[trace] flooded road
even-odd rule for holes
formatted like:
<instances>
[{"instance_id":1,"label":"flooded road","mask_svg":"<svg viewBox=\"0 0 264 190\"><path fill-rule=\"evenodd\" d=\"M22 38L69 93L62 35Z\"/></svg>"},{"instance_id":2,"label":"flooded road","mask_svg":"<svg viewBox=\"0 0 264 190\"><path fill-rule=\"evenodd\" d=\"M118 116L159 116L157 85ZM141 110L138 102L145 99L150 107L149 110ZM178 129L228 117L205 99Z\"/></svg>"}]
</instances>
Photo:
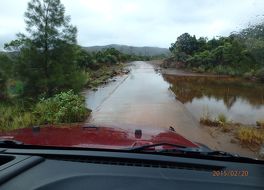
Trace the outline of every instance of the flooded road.
<instances>
[{"instance_id":1,"label":"flooded road","mask_svg":"<svg viewBox=\"0 0 264 190\"><path fill-rule=\"evenodd\" d=\"M170 84L164 80L160 74L155 72L154 67L148 63L139 61L137 62L133 62L129 67L131 71L129 74L117 78L115 82L112 82L105 86L98 89L98 91L86 91L85 93L87 106L93 110L88 122L94 124L100 125L115 126L127 129L140 129L145 130L149 133L159 130L167 130L171 126L175 128L176 132L193 141L202 142L213 148L216 148L217 144L213 141L211 136L203 130L199 123L185 107L182 103L175 99L175 96L170 89Z\"/></svg>"},{"instance_id":2,"label":"flooded road","mask_svg":"<svg viewBox=\"0 0 264 190\"><path fill-rule=\"evenodd\" d=\"M177 133L192 141L202 143L213 149L236 153L245 156L256 157L256 152L246 149L235 143L230 143L234 138L233 134L223 133L219 133L207 127L204 127L199 124L199 119L203 112L204 106L208 106L208 111L215 115L222 113L234 120L254 122L259 117L263 117L263 103L264 95L263 90L263 85L238 81L228 78L223 80L213 77L209 78L204 76L195 77L182 75L162 75L154 70L154 65L146 62L139 61L130 63L127 67L132 71L129 74L116 77L115 81L99 87L97 91L87 90L83 92L86 98L86 103L88 108L92 109L92 112L86 123L131 130L140 129L145 133L150 135L167 130L172 126Z\"/></svg>"}]
</instances>

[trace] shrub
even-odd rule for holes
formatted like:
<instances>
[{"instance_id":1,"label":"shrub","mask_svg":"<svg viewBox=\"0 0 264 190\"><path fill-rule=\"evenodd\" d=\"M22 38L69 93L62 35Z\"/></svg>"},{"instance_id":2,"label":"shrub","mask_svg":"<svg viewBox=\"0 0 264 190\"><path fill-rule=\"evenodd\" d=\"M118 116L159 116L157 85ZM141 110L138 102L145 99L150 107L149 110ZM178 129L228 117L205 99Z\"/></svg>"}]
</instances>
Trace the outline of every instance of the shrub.
<instances>
[{"instance_id":1,"label":"shrub","mask_svg":"<svg viewBox=\"0 0 264 190\"><path fill-rule=\"evenodd\" d=\"M264 141L264 131L261 129L254 128L250 127L243 127L239 129L237 133L237 136L241 143L245 144L256 145L261 145Z\"/></svg>"},{"instance_id":2,"label":"shrub","mask_svg":"<svg viewBox=\"0 0 264 190\"><path fill-rule=\"evenodd\" d=\"M253 78L253 76L252 72L247 72L243 74L243 77L247 79L250 79L252 76Z\"/></svg>"},{"instance_id":3,"label":"shrub","mask_svg":"<svg viewBox=\"0 0 264 190\"><path fill-rule=\"evenodd\" d=\"M264 68L259 69L256 73L256 76L260 81L264 82Z\"/></svg>"},{"instance_id":4,"label":"shrub","mask_svg":"<svg viewBox=\"0 0 264 190\"><path fill-rule=\"evenodd\" d=\"M50 123L54 124L59 123L63 123L80 122L85 120L91 111L92 110L89 110L85 107L84 98L81 96L74 94L72 90L69 90L71 91L58 93L53 97L46 99L41 99L39 103L38 102L35 108L34 113L40 125L41 124Z\"/></svg>"}]
</instances>

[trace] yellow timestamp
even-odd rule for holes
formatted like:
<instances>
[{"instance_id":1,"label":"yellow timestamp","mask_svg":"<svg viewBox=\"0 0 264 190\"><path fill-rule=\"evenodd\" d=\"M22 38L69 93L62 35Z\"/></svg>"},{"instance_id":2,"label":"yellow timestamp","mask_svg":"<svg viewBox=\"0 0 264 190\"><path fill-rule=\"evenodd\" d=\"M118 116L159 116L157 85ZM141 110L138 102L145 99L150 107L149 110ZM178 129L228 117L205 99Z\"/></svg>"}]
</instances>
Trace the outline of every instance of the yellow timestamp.
<instances>
[{"instance_id":1,"label":"yellow timestamp","mask_svg":"<svg viewBox=\"0 0 264 190\"><path fill-rule=\"evenodd\" d=\"M249 174L250 173L246 170L213 170L212 172L212 176L218 177L221 176L248 176Z\"/></svg>"}]
</instances>

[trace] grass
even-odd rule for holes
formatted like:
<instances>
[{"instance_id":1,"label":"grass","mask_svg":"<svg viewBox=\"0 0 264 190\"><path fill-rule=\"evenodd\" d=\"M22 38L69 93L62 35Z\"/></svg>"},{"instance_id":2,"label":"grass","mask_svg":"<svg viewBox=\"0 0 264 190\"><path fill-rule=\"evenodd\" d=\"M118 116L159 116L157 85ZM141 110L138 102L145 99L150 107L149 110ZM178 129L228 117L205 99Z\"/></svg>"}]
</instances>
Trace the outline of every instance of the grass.
<instances>
[{"instance_id":1,"label":"grass","mask_svg":"<svg viewBox=\"0 0 264 190\"><path fill-rule=\"evenodd\" d=\"M232 132L237 139L239 140L240 144L247 145L250 147L260 147L264 142L264 121L262 120L256 122L257 126L259 126L260 127L248 126L242 124L230 122L227 118L224 114L219 114L217 118L212 119L208 111L206 111L200 119L200 123L206 126L214 127L218 127L220 128L222 132L226 133L228 132Z\"/></svg>"},{"instance_id":2,"label":"grass","mask_svg":"<svg viewBox=\"0 0 264 190\"><path fill-rule=\"evenodd\" d=\"M258 120L257 122L256 120L256 125L259 126L259 127L264 129L264 120Z\"/></svg>"},{"instance_id":3,"label":"grass","mask_svg":"<svg viewBox=\"0 0 264 190\"><path fill-rule=\"evenodd\" d=\"M251 127L242 127L237 130L237 134L236 134L238 139L239 139L242 144L251 145L255 145L259 146L263 144L264 142L264 130L262 129L255 128Z\"/></svg>"},{"instance_id":4,"label":"grass","mask_svg":"<svg viewBox=\"0 0 264 190\"><path fill-rule=\"evenodd\" d=\"M220 126L220 124L217 120L213 120L209 118L203 117L201 118L200 119L200 123L207 126L216 126L214 127Z\"/></svg>"},{"instance_id":5,"label":"grass","mask_svg":"<svg viewBox=\"0 0 264 190\"><path fill-rule=\"evenodd\" d=\"M232 124L228 123L230 124L225 124L221 125L221 131L225 133L232 131L233 127Z\"/></svg>"},{"instance_id":6,"label":"grass","mask_svg":"<svg viewBox=\"0 0 264 190\"><path fill-rule=\"evenodd\" d=\"M33 125L35 121L35 118L33 114L29 111L25 111L22 106L18 105L6 104L1 104L0 107L0 131L6 131L21 128L29 127Z\"/></svg>"},{"instance_id":7,"label":"grass","mask_svg":"<svg viewBox=\"0 0 264 190\"><path fill-rule=\"evenodd\" d=\"M227 123L228 120L226 116L222 113L220 113L217 118L218 121L223 124Z\"/></svg>"},{"instance_id":8,"label":"grass","mask_svg":"<svg viewBox=\"0 0 264 190\"><path fill-rule=\"evenodd\" d=\"M217 127L220 126L224 126L227 122L227 118L223 113L219 114L217 118L211 118L211 116L209 112L208 107L206 107L203 112L203 116L200 119L200 123L207 126L213 126Z\"/></svg>"}]
</instances>

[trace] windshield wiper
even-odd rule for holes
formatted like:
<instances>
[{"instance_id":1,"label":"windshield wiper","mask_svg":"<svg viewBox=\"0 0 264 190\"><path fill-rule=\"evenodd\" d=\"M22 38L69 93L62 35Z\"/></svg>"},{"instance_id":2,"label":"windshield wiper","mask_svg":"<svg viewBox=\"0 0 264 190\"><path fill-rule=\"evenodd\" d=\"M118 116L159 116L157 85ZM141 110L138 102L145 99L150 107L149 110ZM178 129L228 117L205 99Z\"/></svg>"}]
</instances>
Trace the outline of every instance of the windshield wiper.
<instances>
[{"instance_id":1,"label":"windshield wiper","mask_svg":"<svg viewBox=\"0 0 264 190\"><path fill-rule=\"evenodd\" d=\"M16 145L23 145L24 143L20 141L8 139L0 139L0 146L3 145L11 145L9 146Z\"/></svg>"},{"instance_id":2,"label":"windshield wiper","mask_svg":"<svg viewBox=\"0 0 264 190\"><path fill-rule=\"evenodd\" d=\"M138 153L143 152L157 153L162 154L177 155L196 156L202 157L219 158L230 158L248 160L255 160L252 158L244 157L237 155L239 154L234 154L222 151L218 151L207 149L203 149L203 147L197 147L199 148L193 147L188 147L176 144L164 143L156 143L158 144L145 145L137 147L132 148L127 151L132 152ZM157 147L160 146L170 146L175 148L161 149L152 149L150 148Z\"/></svg>"},{"instance_id":3,"label":"windshield wiper","mask_svg":"<svg viewBox=\"0 0 264 190\"><path fill-rule=\"evenodd\" d=\"M129 151L134 152L143 152L148 150L152 150L149 148L152 148L160 146L169 146L177 148L187 148L186 146L178 145L179 144L165 143L156 143L158 144L153 144L140 146L134 147L130 149L129 150Z\"/></svg>"}]
</instances>

